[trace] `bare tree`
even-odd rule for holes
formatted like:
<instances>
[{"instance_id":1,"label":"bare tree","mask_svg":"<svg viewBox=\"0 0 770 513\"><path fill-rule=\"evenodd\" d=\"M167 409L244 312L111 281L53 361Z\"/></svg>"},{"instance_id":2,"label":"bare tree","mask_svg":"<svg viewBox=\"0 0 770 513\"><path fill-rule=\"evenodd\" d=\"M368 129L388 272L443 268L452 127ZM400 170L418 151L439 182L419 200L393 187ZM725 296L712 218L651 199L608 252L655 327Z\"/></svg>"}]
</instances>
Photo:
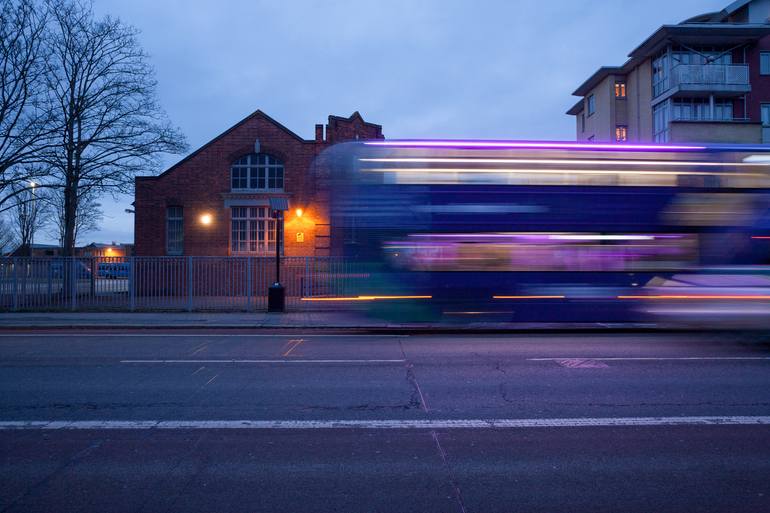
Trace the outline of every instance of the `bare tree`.
<instances>
[{"instance_id":1,"label":"bare tree","mask_svg":"<svg viewBox=\"0 0 770 513\"><path fill-rule=\"evenodd\" d=\"M133 178L139 172L154 172L160 169L162 153L180 153L186 150L186 144L180 132L171 126L156 99L156 84L154 73L137 41L137 31L110 17L96 20L90 4L75 0L47 0L50 18L50 57L47 75L60 131L56 138L59 142L48 160L64 195L64 224L63 247L65 255L73 255L79 199L105 193L132 192Z\"/></svg>"},{"instance_id":2,"label":"bare tree","mask_svg":"<svg viewBox=\"0 0 770 513\"><path fill-rule=\"evenodd\" d=\"M15 244L15 240L12 229L9 222L3 217L0 217L0 256L6 255L11 252Z\"/></svg>"},{"instance_id":3,"label":"bare tree","mask_svg":"<svg viewBox=\"0 0 770 513\"><path fill-rule=\"evenodd\" d=\"M28 192L30 182L40 178L44 168L28 165L39 160L52 132L51 114L45 93L46 84L43 78L46 68L45 63L47 52L45 41L46 18L33 0L0 0L0 212L15 207L19 200L18 196Z\"/></svg>"},{"instance_id":4,"label":"bare tree","mask_svg":"<svg viewBox=\"0 0 770 513\"><path fill-rule=\"evenodd\" d=\"M13 196L11 202L14 206L9 211L12 231L18 244L28 252L27 256L32 256L32 246L34 242L35 234L42 228L46 221L47 202L45 196L41 196L40 192L33 181L29 186L24 185L20 189L17 194Z\"/></svg>"},{"instance_id":5,"label":"bare tree","mask_svg":"<svg viewBox=\"0 0 770 513\"><path fill-rule=\"evenodd\" d=\"M81 243L81 236L99 230L99 226L104 217L102 206L98 201L95 192L91 191L82 191L77 200L77 209L75 218L73 239L75 244ZM60 189L52 189L46 196L47 204L51 219L49 230L49 236L56 237L61 245L65 237L67 224L64 191Z\"/></svg>"}]
</instances>

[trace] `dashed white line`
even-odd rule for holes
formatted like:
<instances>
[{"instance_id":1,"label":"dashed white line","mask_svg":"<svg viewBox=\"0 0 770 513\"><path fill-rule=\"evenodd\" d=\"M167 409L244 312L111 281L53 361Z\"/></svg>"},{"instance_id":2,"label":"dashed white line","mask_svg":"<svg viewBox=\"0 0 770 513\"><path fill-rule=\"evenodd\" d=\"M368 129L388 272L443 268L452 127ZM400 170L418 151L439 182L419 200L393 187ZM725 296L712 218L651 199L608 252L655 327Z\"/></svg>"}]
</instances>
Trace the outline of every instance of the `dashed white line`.
<instances>
[{"instance_id":1,"label":"dashed white line","mask_svg":"<svg viewBox=\"0 0 770 513\"><path fill-rule=\"evenodd\" d=\"M128 420L124 421L108 420L72 421L0 421L0 431L17 430L108 430L119 429L134 430L157 429L174 430L229 429L262 430L341 429L350 430L373 429L404 429L409 430L432 429L502 429L547 428L662 426L710 426L733 425L770 425L770 416L699 416L695 417L636 417L614 418L560 418L528 419L476 419L454 420L449 419L399 420L192 420Z\"/></svg>"},{"instance_id":2,"label":"dashed white line","mask_svg":"<svg viewBox=\"0 0 770 513\"><path fill-rule=\"evenodd\" d=\"M139 337L161 338L176 337L194 338L199 337L209 338L260 337L285 338L288 334L284 333L266 334L243 334L221 333L201 334L159 333L154 334L150 333L86 333L70 332L48 333L21 333L0 333L0 338L36 337L37 338L59 338L75 336L80 337L92 337L105 338L128 337L132 338ZM292 333L291 337L312 337L317 338L321 337L350 338L396 338L409 337L409 335L379 334L297 334ZM277 326L276 330L281 330Z\"/></svg>"},{"instance_id":3,"label":"dashed white line","mask_svg":"<svg viewBox=\"0 0 770 513\"><path fill-rule=\"evenodd\" d=\"M202 360L198 359L194 360L189 359L147 360L120 360L120 363L127 364L356 364L379 363L402 363L406 360L398 359L362 359L358 360L352 359L289 359L210 359Z\"/></svg>"}]
</instances>

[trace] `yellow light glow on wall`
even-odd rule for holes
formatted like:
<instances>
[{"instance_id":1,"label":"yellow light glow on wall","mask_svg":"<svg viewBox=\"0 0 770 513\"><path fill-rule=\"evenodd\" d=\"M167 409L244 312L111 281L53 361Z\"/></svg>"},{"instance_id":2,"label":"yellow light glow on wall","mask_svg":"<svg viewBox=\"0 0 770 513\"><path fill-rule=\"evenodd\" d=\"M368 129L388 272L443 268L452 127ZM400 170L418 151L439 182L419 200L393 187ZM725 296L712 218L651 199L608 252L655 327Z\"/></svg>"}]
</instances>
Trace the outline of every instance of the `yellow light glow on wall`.
<instances>
[{"instance_id":1,"label":"yellow light glow on wall","mask_svg":"<svg viewBox=\"0 0 770 513\"><path fill-rule=\"evenodd\" d=\"M212 224L213 218L211 214L207 213L200 215L200 221L203 225L207 226Z\"/></svg>"}]
</instances>

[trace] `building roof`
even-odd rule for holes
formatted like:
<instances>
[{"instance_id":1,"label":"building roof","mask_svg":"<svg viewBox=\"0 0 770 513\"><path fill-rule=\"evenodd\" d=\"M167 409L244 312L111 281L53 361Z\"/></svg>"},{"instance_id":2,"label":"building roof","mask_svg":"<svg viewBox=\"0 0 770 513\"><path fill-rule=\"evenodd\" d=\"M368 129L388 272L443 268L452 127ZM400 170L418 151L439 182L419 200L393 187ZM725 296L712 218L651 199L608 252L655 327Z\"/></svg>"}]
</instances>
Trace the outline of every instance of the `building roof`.
<instances>
[{"instance_id":1,"label":"building roof","mask_svg":"<svg viewBox=\"0 0 770 513\"><path fill-rule=\"evenodd\" d=\"M647 57L655 53L663 47L671 39L675 37L677 41L687 44L716 45L721 44L742 44L751 42L770 34L770 25L766 24L708 23L685 23L677 25L664 25L655 32L630 53L629 57L633 60Z\"/></svg>"},{"instance_id":2,"label":"building roof","mask_svg":"<svg viewBox=\"0 0 770 513\"><path fill-rule=\"evenodd\" d=\"M677 25L664 25L652 34L629 54L629 59L621 66L602 66L573 92L573 96L584 96L604 79L612 74L625 74L629 72L642 61L659 51L672 39L687 44L703 44L708 45L731 44L743 44L755 41L770 34L770 24L728 23L711 20L712 13L693 18ZM720 19L724 19L738 9L743 6L751 0L742 0L732 4L718 14ZM692 21L708 18L709 22Z\"/></svg>"},{"instance_id":3,"label":"building roof","mask_svg":"<svg viewBox=\"0 0 770 513\"><path fill-rule=\"evenodd\" d=\"M328 118L330 123L333 120L347 121L350 122L357 118L361 121L364 125L373 127L382 130L382 125L377 124L365 121L359 111L356 111L348 117L339 116L335 115L329 115Z\"/></svg>"},{"instance_id":4,"label":"building roof","mask_svg":"<svg viewBox=\"0 0 770 513\"><path fill-rule=\"evenodd\" d=\"M575 105L568 110L566 114L571 115L577 115L584 110L584 103L585 103L583 98L581 98Z\"/></svg>"},{"instance_id":5,"label":"building roof","mask_svg":"<svg viewBox=\"0 0 770 513\"><path fill-rule=\"evenodd\" d=\"M81 249L88 248L104 248L124 246L133 245L133 243L121 243L117 242L107 243L103 243L91 242L91 243L81 247Z\"/></svg>"},{"instance_id":6,"label":"building roof","mask_svg":"<svg viewBox=\"0 0 770 513\"><path fill-rule=\"evenodd\" d=\"M174 164L159 175L147 176L137 176L136 180L151 180L156 179L171 172L200 153L213 144L237 128L253 118L261 117L273 124L287 133L291 137L296 139L300 142L315 142L313 141L307 141L283 125L266 114L258 109L233 125L229 128L212 139Z\"/></svg>"},{"instance_id":7,"label":"building roof","mask_svg":"<svg viewBox=\"0 0 770 513\"><path fill-rule=\"evenodd\" d=\"M738 10L747 5L754 0L736 0L730 4L724 9L720 12L725 18L730 15L734 14Z\"/></svg>"},{"instance_id":8,"label":"building roof","mask_svg":"<svg viewBox=\"0 0 770 513\"><path fill-rule=\"evenodd\" d=\"M262 111L258 109L244 118L197 149L186 156L158 175L146 176L137 176L136 180L153 180L158 178L171 172L200 153L213 144L233 131L237 128L253 118L260 117L277 127L299 142L306 144L316 144L317 140L306 140L291 130ZM382 126L370 122L366 122L357 110L351 116L347 118L340 116L329 115L329 121L336 120L351 121L355 118L359 118L364 125L375 127L381 130Z\"/></svg>"},{"instance_id":9,"label":"building roof","mask_svg":"<svg viewBox=\"0 0 770 513\"><path fill-rule=\"evenodd\" d=\"M578 96L584 96L597 85L608 76L616 74L622 74L627 72L625 66L604 66L600 68L573 92L573 95Z\"/></svg>"}]
</instances>

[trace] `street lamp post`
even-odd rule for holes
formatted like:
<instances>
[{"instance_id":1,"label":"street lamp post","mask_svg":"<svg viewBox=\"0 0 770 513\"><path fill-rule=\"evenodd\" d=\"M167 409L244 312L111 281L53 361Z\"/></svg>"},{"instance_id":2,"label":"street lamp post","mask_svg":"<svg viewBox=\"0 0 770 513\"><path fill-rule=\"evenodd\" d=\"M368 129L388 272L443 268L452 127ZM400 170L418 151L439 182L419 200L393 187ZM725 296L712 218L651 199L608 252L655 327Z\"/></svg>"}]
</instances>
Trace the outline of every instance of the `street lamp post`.
<instances>
[{"instance_id":1,"label":"street lamp post","mask_svg":"<svg viewBox=\"0 0 770 513\"><path fill-rule=\"evenodd\" d=\"M36 183L33 181L30 182L32 199L31 202L31 209L29 221L30 221L29 230L30 228L30 237L29 256L33 257L34 239L36 219L36 197L35 193Z\"/></svg>"},{"instance_id":2,"label":"street lamp post","mask_svg":"<svg viewBox=\"0 0 770 513\"><path fill-rule=\"evenodd\" d=\"M270 208L272 215L275 219L276 227L276 281L268 288L268 312L285 312L285 289L280 282L280 259L281 243L283 231L283 212L288 210L288 200L285 198L270 198Z\"/></svg>"}]
</instances>

